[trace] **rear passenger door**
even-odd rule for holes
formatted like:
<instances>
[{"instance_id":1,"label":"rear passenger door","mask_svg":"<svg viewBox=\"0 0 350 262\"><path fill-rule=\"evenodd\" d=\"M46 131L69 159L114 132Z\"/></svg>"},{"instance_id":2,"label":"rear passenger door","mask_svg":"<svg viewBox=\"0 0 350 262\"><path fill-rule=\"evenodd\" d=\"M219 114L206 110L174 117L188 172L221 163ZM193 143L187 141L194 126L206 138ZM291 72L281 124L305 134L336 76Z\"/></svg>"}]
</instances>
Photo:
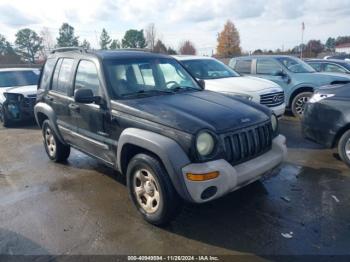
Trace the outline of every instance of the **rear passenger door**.
<instances>
[{"instance_id":1,"label":"rear passenger door","mask_svg":"<svg viewBox=\"0 0 350 262\"><path fill-rule=\"evenodd\" d=\"M69 91L72 85L72 80L74 64L74 59L68 58L60 58L56 64L51 86L50 90L44 98L47 104L49 104L53 109L55 113L57 120L57 124L62 135L67 142L71 142L72 140L70 133L72 131L77 131L77 127L75 123L72 119L68 107L69 104L72 100L72 98L68 96Z\"/></svg>"},{"instance_id":2,"label":"rear passenger door","mask_svg":"<svg viewBox=\"0 0 350 262\"><path fill-rule=\"evenodd\" d=\"M252 68L252 59L238 59L235 64L233 69L241 74L245 75L246 74L251 74Z\"/></svg>"},{"instance_id":3,"label":"rear passenger door","mask_svg":"<svg viewBox=\"0 0 350 262\"><path fill-rule=\"evenodd\" d=\"M75 143L82 150L110 164L114 163L114 155L111 149L113 145L113 142L106 131L105 124L109 116L110 117L108 109L106 105L100 105L95 103L87 104L79 103L72 101L68 106L71 113L76 115L76 124L78 124L78 138ZM78 64L74 81L74 92L79 89L83 88L92 90L94 95L105 99L105 96L101 87L101 83L97 68L94 62L89 60L81 60Z\"/></svg>"}]
</instances>

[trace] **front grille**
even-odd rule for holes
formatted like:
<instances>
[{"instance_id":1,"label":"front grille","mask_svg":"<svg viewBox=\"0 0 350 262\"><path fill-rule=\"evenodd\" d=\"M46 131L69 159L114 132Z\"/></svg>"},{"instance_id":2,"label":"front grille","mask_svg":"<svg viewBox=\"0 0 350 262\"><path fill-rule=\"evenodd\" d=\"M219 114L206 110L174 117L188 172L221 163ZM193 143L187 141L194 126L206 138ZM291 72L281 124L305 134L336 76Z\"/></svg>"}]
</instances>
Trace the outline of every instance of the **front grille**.
<instances>
[{"instance_id":1,"label":"front grille","mask_svg":"<svg viewBox=\"0 0 350 262\"><path fill-rule=\"evenodd\" d=\"M36 98L35 97L33 98L25 97L22 102L22 105L25 107L33 108L34 107L36 102Z\"/></svg>"},{"instance_id":2,"label":"front grille","mask_svg":"<svg viewBox=\"0 0 350 262\"><path fill-rule=\"evenodd\" d=\"M272 128L270 122L265 122L265 123L258 125L250 127L246 129L224 135L223 137L225 150L225 157L227 161L234 165L241 163L256 157L262 154L271 149L272 141Z\"/></svg>"},{"instance_id":3,"label":"front grille","mask_svg":"<svg viewBox=\"0 0 350 262\"><path fill-rule=\"evenodd\" d=\"M285 97L284 92L274 92L276 93L272 93L261 95L260 98L260 103L264 105L269 107L273 107L281 105L285 102Z\"/></svg>"}]
</instances>

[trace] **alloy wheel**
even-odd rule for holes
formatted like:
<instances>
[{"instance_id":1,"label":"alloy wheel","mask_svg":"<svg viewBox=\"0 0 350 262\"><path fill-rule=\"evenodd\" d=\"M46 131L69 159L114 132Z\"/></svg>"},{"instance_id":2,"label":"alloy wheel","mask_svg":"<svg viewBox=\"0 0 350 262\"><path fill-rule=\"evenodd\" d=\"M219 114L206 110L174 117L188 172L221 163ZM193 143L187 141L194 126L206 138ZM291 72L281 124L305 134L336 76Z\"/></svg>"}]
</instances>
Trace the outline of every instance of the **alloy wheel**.
<instances>
[{"instance_id":1,"label":"alloy wheel","mask_svg":"<svg viewBox=\"0 0 350 262\"><path fill-rule=\"evenodd\" d=\"M56 143L55 138L50 128L46 128L45 133L45 141L48 151L48 152L51 157L55 157L56 151Z\"/></svg>"},{"instance_id":2,"label":"alloy wheel","mask_svg":"<svg viewBox=\"0 0 350 262\"><path fill-rule=\"evenodd\" d=\"M303 96L299 98L295 103L295 109L298 114L301 115L304 113L306 103L309 101L310 97L306 96Z\"/></svg>"}]
</instances>

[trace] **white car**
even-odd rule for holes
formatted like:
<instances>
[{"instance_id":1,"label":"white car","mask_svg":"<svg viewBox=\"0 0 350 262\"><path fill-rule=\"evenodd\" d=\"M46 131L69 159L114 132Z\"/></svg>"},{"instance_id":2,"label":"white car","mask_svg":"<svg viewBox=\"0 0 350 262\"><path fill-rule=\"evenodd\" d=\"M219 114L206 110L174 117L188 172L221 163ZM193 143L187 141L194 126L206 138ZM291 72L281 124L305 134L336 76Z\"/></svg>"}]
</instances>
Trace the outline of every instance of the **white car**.
<instances>
[{"instance_id":1,"label":"white car","mask_svg":"<svg viewBox=\"0 0 350 262\"><path fill-rule=\"evenodd\" d=\"M183 64L192 75L198 79L204 80L206 89L209 90L223 93L229 96L240 96L269 107L277 117L284 115L286 105L285 102L285 97L283 89L277 84L271 81L255 77L246 76L242 76L221 62L214 58L197 56L172 56Z\"/></svg>"},{"instance_id":2,"label":"white car","mask_svg":"<svg viewBox=\"0 0 350 262\"><path fill-rule=\"evenodd\" d=\"M0 119L4 127L8 127L13 123L23 121L30 119L34 119L34 107L36 100L37 87L40 74L40 70L36 68L4 68L0 70Z\"/></svg>"}]
</instances>

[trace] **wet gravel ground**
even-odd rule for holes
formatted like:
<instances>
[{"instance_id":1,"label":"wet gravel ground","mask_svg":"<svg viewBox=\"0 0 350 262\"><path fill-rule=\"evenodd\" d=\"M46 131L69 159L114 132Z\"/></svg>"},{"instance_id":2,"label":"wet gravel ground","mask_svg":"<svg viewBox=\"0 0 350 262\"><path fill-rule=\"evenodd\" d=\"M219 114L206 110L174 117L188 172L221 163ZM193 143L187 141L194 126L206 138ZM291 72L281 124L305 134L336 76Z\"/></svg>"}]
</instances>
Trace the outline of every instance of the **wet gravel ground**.
<instances>
[{"instance_id":1,"label":"wet gravel ground","mask_svg":"<svg viewBox=\"0 0 350 262\"><path fill-rule=\"evenodd\" d=\"M20 126L9 129L0 128L0 254L173 254L252 254L264 259L270 255L343 254L350 255L350 170L339 160L333 152L303 139L300 134L300 123L292 118L285 118L280 125L281 131L288 139L289 154L288 159L282 166L260 181L235 192L221 199L202 205L187 205L179 217L166 228L158 228L150 225L142 220L129 200L123 177L84 154L73 151L67 164L56 164L49 161L43 149L41 133L35 126Z\"/></svg>"}]
</instances>

